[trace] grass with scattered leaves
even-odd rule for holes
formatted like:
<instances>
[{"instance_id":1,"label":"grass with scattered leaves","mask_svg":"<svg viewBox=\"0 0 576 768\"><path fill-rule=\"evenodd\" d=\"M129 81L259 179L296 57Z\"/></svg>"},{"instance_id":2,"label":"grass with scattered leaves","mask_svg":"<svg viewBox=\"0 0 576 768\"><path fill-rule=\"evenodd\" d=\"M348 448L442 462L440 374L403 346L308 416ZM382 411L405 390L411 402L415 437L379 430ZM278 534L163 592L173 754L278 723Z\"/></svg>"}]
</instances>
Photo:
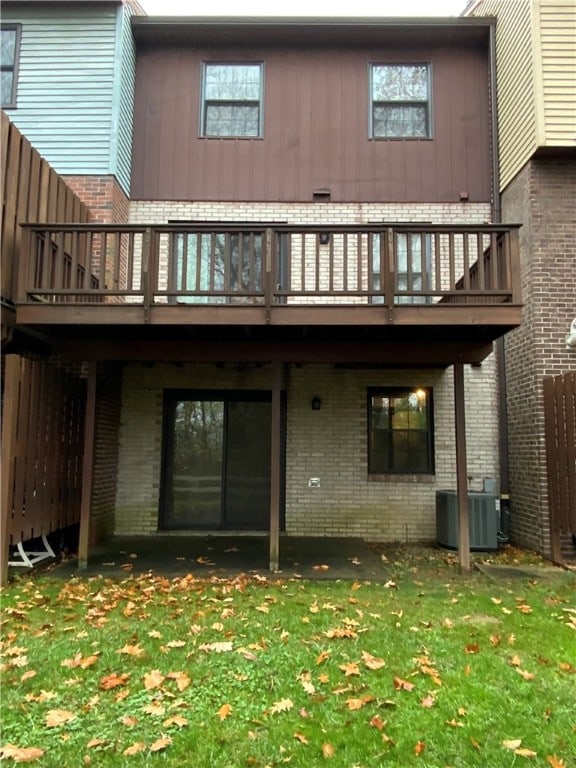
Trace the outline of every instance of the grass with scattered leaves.
<instances>
[{"instance_id":1,"label":"grass with scattered leaves","mask_svg":"<svg viewBox=\"0 0 576 768\"><path fill-rule=\"evenodd\" d=\"M464 579L458 575L454 558L390 550L387 555L390 580L386 583L284 580L242 577L231 580L147 576L116 581L99 579L63 581L47 574L18 580L2 592L2 756L6 762L30 762L40 766L193 766L201 768L265 768L273 766L355 768L394 766L428 768L509 768L520 765L565 768L576 766L576 588L572 574L494 584L478 573Z\"/></svg>"}]
</instances>

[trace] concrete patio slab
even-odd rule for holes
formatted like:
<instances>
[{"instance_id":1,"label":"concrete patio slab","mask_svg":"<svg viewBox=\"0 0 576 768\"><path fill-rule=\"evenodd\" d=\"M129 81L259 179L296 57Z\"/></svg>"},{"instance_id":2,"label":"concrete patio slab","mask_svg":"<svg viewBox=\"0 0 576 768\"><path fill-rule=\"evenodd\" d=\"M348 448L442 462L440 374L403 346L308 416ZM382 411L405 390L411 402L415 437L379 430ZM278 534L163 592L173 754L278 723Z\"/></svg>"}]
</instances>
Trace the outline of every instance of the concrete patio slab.
<instances>
[{"instance_id":1,"label":"concrete patio slab","mask_svg":"<svg viewBox=\"0 0 576 768\"><path fill-rule=\"evenodd\" d=\"M78 572L76 559L72 559L51 566L51 574L66 577L78 575L121 578L133 574L152 572L159 575L178 576L190 573L199 578L232 577L242 573L272 577L268 563L268 536L191 536L157 535L159 536L115 537L93 548L90 553L88 568ZM281 578L326 579L340 579L384 581L388 578L380 554L365 541L357 538L307 537L282 536L280 540L280 570L276 575Z\"/></svg>"}]
</instances>

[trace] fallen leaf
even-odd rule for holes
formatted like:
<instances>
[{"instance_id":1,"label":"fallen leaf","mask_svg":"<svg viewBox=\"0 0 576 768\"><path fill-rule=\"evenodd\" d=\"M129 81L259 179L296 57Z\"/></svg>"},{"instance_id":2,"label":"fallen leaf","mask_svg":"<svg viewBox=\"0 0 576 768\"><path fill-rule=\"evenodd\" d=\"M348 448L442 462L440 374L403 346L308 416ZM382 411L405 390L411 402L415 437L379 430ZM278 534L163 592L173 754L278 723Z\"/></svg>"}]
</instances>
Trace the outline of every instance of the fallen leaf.
<instances>
[{"instance_id":1,"label":"fallen leaf","mask_svg":"<svg viewBox=\"0 0 576 768\"><path fill-rule=\"evenodd\" d=\"M146 744L142 742L136 742L122 752L123 756L131 756L140 753L146 749Z\"/></svg>"},{"instance_id":2,"label":"fallen leaf","mask_svg":"<svg viewBox=\"0 0 576 768\"><path fill-rule=\"evenodd\" d=\"M95 748L99 746L102 746L108 743L107 740L98 738L93 738L87 743L86 748L90 749Z\"/></svg>"},{"instance_id":3,"label":"fallen leaf","mask_svg":"<svg viewBox=\"0 0 576 768\"><path fill-rule=\"evenodd\" d=\"M425 743L422 741L418 741L414 747L414 751L415 755L419 756L421 754L425 751Z\"/></svg>"},{"instance_id":4,"label":"fallen leaf","mask_svg":"<svg viewBox=\"0 0 576 768\"><path fill-rule=\"evenodd\" d=\"M330 569L330 566L326 564L318 564L320 565L315 565L313 566L313 570L318 571L326 571Z\"/></svg>"},{"instance_id":5,"label":"fallen leaf","mask_svg":"<svg viewBox=\"0 0 576 768\"><path fill-rule=\"evenodd\" d=\"M561 759L560 759L553 755L546 757L547 762L554 768L567 768L565 762Z\"/></svg>"},{"instance_id":6,"label":"fallen leaf","mask_svg":"<svg viewBox=\"0 0 576 768\"><path fill-rule=\"evenodd\" d=\"M377 730L382 731L386 725L386 722L381 719L379 715L376 715L371 718L370 723L371 726L376 728Z\"/></svg>"},{"instance_id":7,"label":"fallen leaf","mask_svg":"<svg viewBox=\"0 0 576 768\"><path fill-rule=\"evenodd\" d=\"M20 682L25 682L25 681L34 677L37 675L37 672L33 670L29 670L22 674L22 675L20 679Z\"/></svg>"},{"instance_id":8,"label":"fallen leaf","mask_svg":"<svg viewBox=\"0 0 576 768\"><path fill-rule=\"evenodd\" d=\"M368 669L376 670L381 668L385 666L385 661L381 658L375 657L368 653L364 651L362 653L362 659Z\"/></svg>"},{"instance_id":9,"label":"fallen leaf","mask_svg":"<svg viewBox=\"0 0 576 768\"><path fill-rule=\"evenodd\" d=\"M453 718L454 719L448 720L450 721L445 721L445 724L451 727L464 727L464 725L462 722L458 721Z\"/></svg>"},{"instance_id":10,"label":"fallen leaf","mask_svg":"<svg viewBox=\"0 0 576 768\"><path fill-rule=\"evenodd\" d=\"M163 727L169 727L174 725L178 727L183 727L187 725L189 721L184 717L180 715L176 715L166 719L163 723Z\"/></svg>"},{"instance_id":11,"label":"fallen leaf","mask_svg":"<svg viewBox=\"0 0 576 768\"><path fill-rule=\"evenodd\" d=\"M232 714L232 710L231 706L227 703L225 703L218 710L217 714L221 721L223 721Z\"/></svg>"},{"instance_id":12,"label":"fallen leaf","mask_svg":"<svg viewBox=\"0 0 576 768\"><path fill-rule=\"evenodd\" d=\"M356 632L349 627L337 627L337 628L324 632L324 635L330 639L338 638L355 638L358 636Z\"/></svg>"},{"instance_id":13,"label":"fallen leaf","mask_svg":"<svg viewBox=\"0 0 576 768\"><path fill-rule=\"evenodd\" d=\"M122 654L137 657L142 656L146 651L138 644L134 645L125 645L117 651L118 654Z\"/></svg>"},{"instance_id":14,"label":"fallen leaf","mask_svg":"<svg viewBox=\"0 0 576 768\"><path fill-rule=\"evenodd\" d=\"M158 670L152 670L152 671L144 675L144 685L147 690L152 690L160 687L165 680L165 676Z\"/></svg>"},{"instance_id":15,"label":"fallen leaf","mask_svg":"<svg viewBox=\"0 0 576 768\"><path fill-rule=\"evenodd\" d=\"M75 719L76 719L76 714L67 710L55 709L56 710L51 710L46 713L45 721L48 728L57 727L61 726Z\"/></svg>"},{"instance_id":16,"label":"fallen leaf","mask_svg":"<svg viewBox=\"0 0 576 768\"><path fill-rule=\"evenodd\" d=\"M436 703L436 701L434 697L430 695L427 696L421 700L421 706L425 708L429 708L433 707Z\"/></svg>"},{"instance_id":17,"label":"fallen leaf","mask_svg":"<svg viewBox=\"0 0 576 768\"><path fill-rule=\"evenodd\" d=\"M175 680L178 690L181 692L185 690L189 686L191 682L191 678L184 672L179 671L177 672L169 672L166 676L167 679Z\"/></svg>"},{"instance_id":18,"label":"fallen leaf","mask_svg":"<svg viewBox=\"0 0 576 768\"><path fill-rule=\"evenodd\" d=\"M165 647L173 649L178 648L184 647L186 645L186 641L180 640L173 640L165 644Z\"/></svg>"},{"instance_id":19,"label":"fallen leaf","mask_svg":"<svg viewBox=\"0 0 576 768\"><path fill-rule=\"evenodd\" d=\"M534 751L526 748L519 748L514 750L514 754L524 757L529 758L536 757L537 755L538 754Z\"/></svg>"},{"instance_id":20,"label":"fallen leaf","mask_svg":"<svg viewBox=\"0 0 576 768\"><path fill-rule=\"evenodd\" d=\"M316 660L316 664L319 665L323 664L326 661L330 658L330 654L326 651L322 651L317 657Z\"/></svg>"},{"instance_id":21,"label":"fallen leaf","mask_svg":"<svg viewBox=\"0 0 576 768\"><path fill-rule=\"evenodd\" d=\"M468 654L475 654L479 652L480 648L479 644L477 643L472 643L474 644L469 644L465 646L465 652Z\"/></svg>"},{"instance_id":22,"label":"fallen leaf","mask_svg":"<svg viewBox=\"0 0 576 768\"><path fill-rule=\"evenodd\" d=\"M346 700L346 704L349 710L353 711L361 709L365 704L365 700L358 698L351 698Z\"/></svg>"},{"instance_id":23,"label":"fallen leaf","mask_svg":"<svg viewBox=\"0 0 576 768\"><path fill-rule=\"evenodd\" d=\"M305 735L299 732L294 732L293 737L301 743L304 744L309 744L308 740Z\"/></svg>"},{"instance_id":24,"label":"fallen leaf","mask_svg":"<svg viewBox=\"0 0 576 768\"><path fill-rule=\"evenodd\" d=\"M519 667L522 663L520 658L518 655L514 655L509 661L509 664L516 667Z\"/></svg>"},{"instance_id":25,"label":"fallen leaf","mask_svg":"<svg viewBox=\"0 0 576 768\"><path fill-rule=\"evenodd\" d=\"M495 647L499 646L501 642L501 637L497 635L490 635L489 639L492 645Z\"/></svg>"},{"instance_id":26,"label":"fallen leaf","mask_svg":"<svg viewBox=\"0 0 576 768\"><path fill-rule=\"evenodd\" d=\"M163 736L155 741L150 747L150 752L157 752L161 751L165 749L172 743L172 739L168 736Z\"/></svg>"},{"instance_id":27,"label":"fallen leaf","mask_svg":"<svg viewBox=\"0 0 576 768\"><path fill-rule=\"evenodd\" d=\"M524 670L519 669L515 669L518 673L524 680L529 681L533 680L535 678L535 674Z\"/></svg>"},{"instance_id":28,"label":"fallen leaf","mask_svg":"<svg viewBox=\"0 0 576 768\"><path fill-rule=\"evenodd\" d=\"M473 747L474 748L479 750L480 748L480 743L472 736L470 736L470 741Z\"/></svg>"},{"instance_id":29,"label":"fallen leaf","mask_svg":"<svg viewBox=\"0 0 576 768\"><path fill-rule=\"evenodd\" d=\"M142 709L145 713L155 717L161 717L165 714L166 710L162 703L154 702L143 706Z\"/></svg>"},{"instance_id":30,"label":"fallen leaf","mask_svg":"<svg viewBox=\"0 0 576 768\"><path fill-rule=\"evenodd\" d=\"M121 718L120 721L122 724L128 727L132 727L138 723L138 719L135 717L126 715Z\"/></svg>"},{"instance_id":31,"label":"fallen leaf","mask_svg":"<svg viewBox=\"0 0 576 768\"><path fill-rule=\"evenodd\" d=\"M385 583L384 583L383 587L389 589L396 589L397 587L396 583L392 580L389 580Z\"/></svg>"},{"instance_id":32,"label":"fallen leaf","mask_svg":"<svg viewBox=\"0 0 576 768\"><path fill-rule=\"evenodd\" d=\"M130 675L127 673L118 674L114 673L104 677L100 681L100 688L104 690L109 690L118 687L126 685Z\"/></svg>"},{"instance_id":33,"label":"fallen leaf","mask_svg":"<svg viewBox=\"0 0 576 768\"><path fill-rule=\"evenodd\" d=\"M400 690L413 691L415 685L398 677L395 677L393 682L395 689Z\"/></svg>"},{"instance_id":34,"label":"fallen leaf","mask_svg":"<svg viewBox=\"0 0 576 768\"><path fill-rule=\"evenodd\" d=\"M222 653L231 651L233 647L233 643L230 641L223 641L221 642L215 642L207 644L200 645L199 649L208 652Z\"/></svg>"},{"instance_id":35,"label":"fallen leaf","mask_svg":"<svg viewBox=\"0 0 576 768\"><path fill-rule=\"evenodd\" d=\"M333 745L330 743L323 743L322 748L322 754L324 758L330 758L334 757L335 753L335 749Z\"/></svg>"},{"instance_id":36,"label":"fallen leaf","mask_svg":"<svg viewBox=\"0 0 576 768\"><path fill-rule=\"evenodd\" d=\"M346 677L351 676L355 676L360 675L360 670L357 664L353 662L349 662L338 666L344 672Z\"/></svg>"},{"instance_id":37,"label":"fallen leaf","mask_svg":"<svg viewBox=\"0 0 576 768\"><path fill-rule=\"evenodd\" d=\"M10 758L19 763L31 762L40 759L44 754L44 750L34 747L18 747L12 744L7 744L0 748L0 759Z\"/></svg>"},{"instance_id":38,"label":"fallen leaf","mask_svg":"<svg viewBox=\"0 0 576 768\"><path fill-rule=\"evenodd\" d=\"M274 703L270 709L270 714L275 714L288 711L293 708L293 703L291 699L286 698Z\"/></svg>"},{"instance_id":39,"label":"fallen leaf","mask_svg":"<svg viewBox=\"0 0 576 768\"><path fill-rule=\"evenodd\" d=\"M514 750L520 747L522 742L522 739L514 739L510 740L506 740L502 741L502 746L503 746L507 749Z\"/></svg>"}]
</instances>

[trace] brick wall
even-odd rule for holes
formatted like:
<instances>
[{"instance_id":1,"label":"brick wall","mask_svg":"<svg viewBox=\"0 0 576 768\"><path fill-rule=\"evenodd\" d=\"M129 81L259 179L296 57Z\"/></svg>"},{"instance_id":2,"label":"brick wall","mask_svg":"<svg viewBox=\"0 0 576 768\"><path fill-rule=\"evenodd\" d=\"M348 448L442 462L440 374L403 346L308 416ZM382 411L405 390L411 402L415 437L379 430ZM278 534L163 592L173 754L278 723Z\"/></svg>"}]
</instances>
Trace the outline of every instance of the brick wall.
<instances>
[{"instance_id":1,"label":"brick wall","mask_svg":"<svg viewBox=\"0 0 576 768\"><path fill-rule=\"evenodd\" d=\"M90 538L91 544L104 539L114 533L114 514L117 486L119 432L120 422L121 369L118 365L99 363L97 378L97 403L93 485Z\"/></svg>"},{"instance_id":2,"label":"brick wall","mask_svg":"<svg viewBox=\"0 0 576 768\"><path fill-rule=\"evenodd\" d=\"M91 211L91 221L103 223L127 223L129 214L129 200L114 176L65 176L65 180L68 185Z\"/></svg>"},{"instance_id":3,"label":"brick wall","mask_svg":"<svg viewBox=\"0 0 576 768\"><path fill-rule=\"evenodd\" d=\"M542 381L543 377L576 369L576 353L565 349L565 338L572 320L576 315L576 161L573 157L532 159L516 177L502 195L502 216L504 221L524 223L520 233L522 296L524 304L523 325L508 335L505 339L508 405L511 509L512 534L515 542L549 554L550 543L547 501L547 488Z\"/></svg>"},{"instance_id":4,"label":"brick wall","mask_svg":"<svg viewBox=\"0 0 576 768\"><path fill-rule=\"evenodd\" d=\"M356 535L375 540L430 540L435 538L435 490L455 487L455 460L452 371L380 371L336 370L330 365L289 367L287 381L286 528L291 535ZM269 368L236 371L211 365L133 364L124 368L116 514L116 534L154 533L157 529L160 492L162 435L162 398L164 388L241 389L270 389L272 373ZM401 481L375 482L368 480L367 461L366 393L369 386L432 386L434 396L436 476L428 482ZM497 429L498 418L494 376L494 363L492 355L480 367L466 369L468 455L472 489L481 490L483 477L498 478ZM322 399L321 411L311 410L311 398L318 393ZM309 477L320 477L320 489L308 487Z\"/></svg>"}]
</instances>

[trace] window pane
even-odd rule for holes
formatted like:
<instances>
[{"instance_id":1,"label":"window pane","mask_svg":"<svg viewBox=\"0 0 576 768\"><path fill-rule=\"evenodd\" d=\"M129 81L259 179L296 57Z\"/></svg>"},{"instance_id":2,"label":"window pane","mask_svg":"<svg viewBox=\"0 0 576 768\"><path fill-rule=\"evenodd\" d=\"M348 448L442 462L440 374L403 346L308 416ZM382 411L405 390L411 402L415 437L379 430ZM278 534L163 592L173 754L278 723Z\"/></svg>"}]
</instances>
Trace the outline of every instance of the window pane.
<instances>
[{"instance_id":1,"label":"window pane","mask_svg":"<svg viewBox=\"0 0 576 768\"><path fill-rule=\"evenodd\" d=\"M370 414L369 457L369 471L375 473L424 473L433 471L430 399L428 390L420 389L402 391L389 389L371 395L369 401Z\"/></svg>"},{"instance_id":2,"label":"window pane","mask_svg":"<svg viewBox=\"0 0 576 768\"><path fill-rule=\"evenodd\" d=\"M0 61L2 66L14 66L15 62L16 48L16 30L12 29L2 29L0 41L1 49L1 57Z\"/></svg>"},{"instance_id":3,"label":"window pane","mask_svg":"<svg viewBox=\"0 0 576 768\"><path fill-rule=\"evenodd\" d=\"M258 101L260 97L260 65L207 65L205 75L205 100L232 101Z\"/></svg>"},{"instance_id":4,"label":"window pane","mask_svg":"<svg viewBox=\"0 0 576 768\"><path fill-rule=\"evenodd\" d=\"M259 133L259 107L239 105L228 106L209 104L206 108L206 118L205 135L210 136L230 137L239 136L257 137Z\"/></svg>"},{"instance_id":5,"label":"window pane","mask_svg":"<svg viewBox=\"0 0 576 768\"><path fill-rule=\"evenodd\" d=\"M9 71L3 71L0 73L1 95L1 104L12 104L12 98L13 72Z\"/></svg>"},{"instance_id":6,"label":"window pane","mask_svg":"<svg viewBox=\"0 0 576 768\"><path fill-rule=\"evenodd\" d=\"M384 105L374 104L373 115L373 136L378 137L398 138L405 137L428 137L428 111L426 105Z\"/></svg>"},{"instance_id":7,"label":"window pane","mask_svg":"<svg viewBox=\"0 0 576 768\"><path fill-rule=\"evenodd\" d=\"M428 101L428 65L380 65L372 67L372 101Z\"/></svg>"}]
</instances>

